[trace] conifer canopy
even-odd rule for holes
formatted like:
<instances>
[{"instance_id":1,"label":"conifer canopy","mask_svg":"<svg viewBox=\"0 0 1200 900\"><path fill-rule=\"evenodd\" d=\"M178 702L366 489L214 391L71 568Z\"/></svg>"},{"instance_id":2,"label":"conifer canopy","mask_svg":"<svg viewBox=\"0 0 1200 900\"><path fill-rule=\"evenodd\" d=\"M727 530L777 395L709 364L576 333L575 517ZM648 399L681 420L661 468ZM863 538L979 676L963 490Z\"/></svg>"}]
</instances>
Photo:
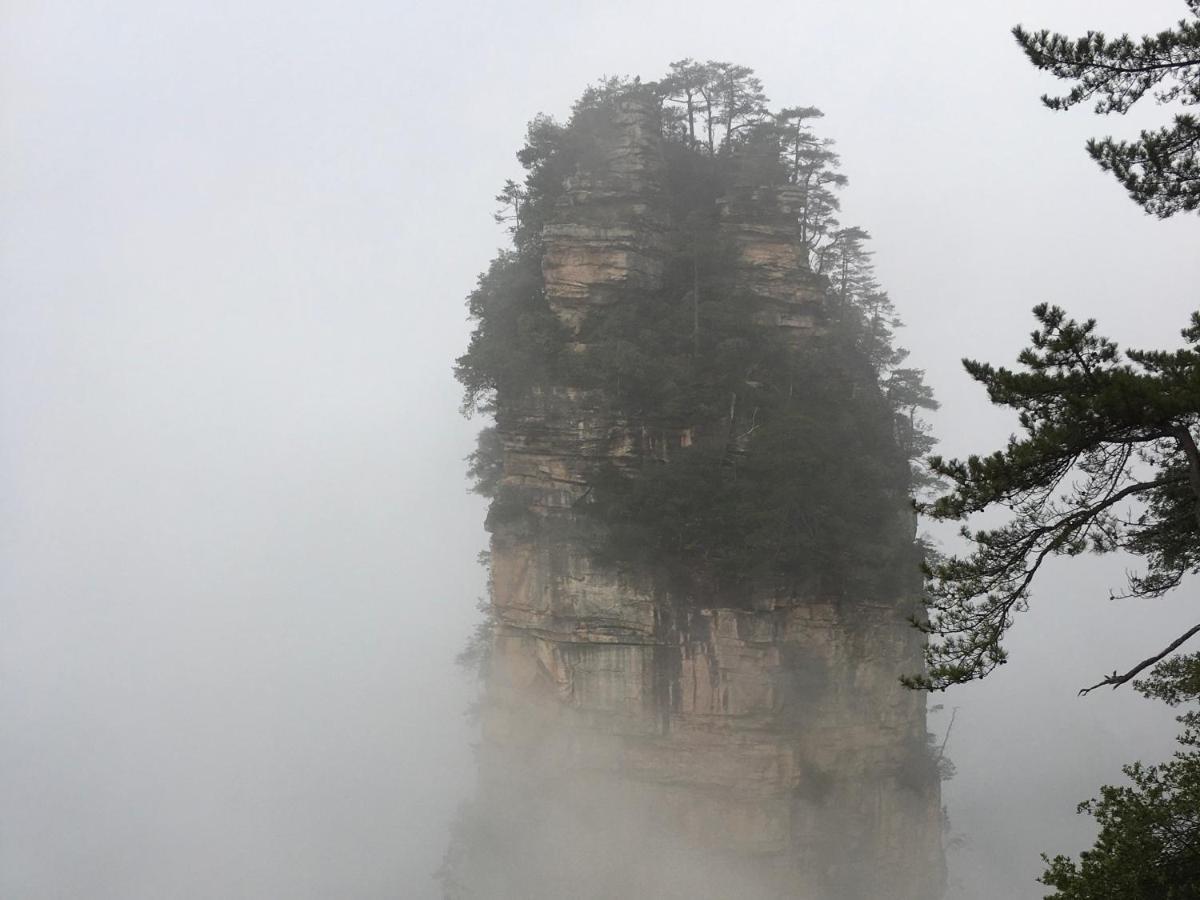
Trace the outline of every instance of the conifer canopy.
<instances>
[{"instance_id":1,"label":"conifer canopy","mask_svg":"<svg viewBox=\"0 0 1200 900\"><path fill-rule=\"evenodd\" d=\"M1135 40L1126 34L1112 40L1094 30L1077 39L1044 30L1034 32L1017 25L1012 31L1019 45L1036 67L1074 84L1068 93L1060 96L1042 96L1043 103L1051 109L1064 110L1094 99L1097 114L1125 113L1149 92L1161 103L1177 103L1185 108L1200 105L1200 0L1185 0L1190 16L1179 21L1175 27ZM1136 140L1128 141L1107 137L1088 141L1087 151L1103 170L1111 172L1141 207L1163 219L1181 211L1196 211L1200 206L1200 120L1193 113L1181 112L1174 115L1171 124L1152 130L1143 130Z\"/></svg>"},{"instance_id":2,"label":"conifer canopy","mask_svg":"<svg viewBox=\"0 0 1200 900\"><path fill-rule=\"evenodd\" d=\"M965 359L968 374L985 386L993 403L1017 411L1023 434L992 454L956 460L930 457L931 471L952 483L952 491L921 508L935 519L960 520L988 509L1007 509L1012 517L1000 527L961 532L974 548L967 554L927 562L930 619L922 625L930 634L927 675L907 680L915 686L938 689L984 676L1007 660L1002 641L1015 613L1025 608L1032 584L1047 558L1124 551L1142 558L1145 570L1129 577L1124 596L1161 596L1200 569L1200 458L1195 433L1200 420L1200 312L1182 332L1187 346L1173 351L1120 351L1115 343L1096 333L1096 321L1071 321L1062 309L1044 304L1033 309L1039 326L1014 370ZM1123 674L1114 672L1092 687L1121 685L1166 656L1200 630L1200 624Z\"/></svg>"}]
</instances>

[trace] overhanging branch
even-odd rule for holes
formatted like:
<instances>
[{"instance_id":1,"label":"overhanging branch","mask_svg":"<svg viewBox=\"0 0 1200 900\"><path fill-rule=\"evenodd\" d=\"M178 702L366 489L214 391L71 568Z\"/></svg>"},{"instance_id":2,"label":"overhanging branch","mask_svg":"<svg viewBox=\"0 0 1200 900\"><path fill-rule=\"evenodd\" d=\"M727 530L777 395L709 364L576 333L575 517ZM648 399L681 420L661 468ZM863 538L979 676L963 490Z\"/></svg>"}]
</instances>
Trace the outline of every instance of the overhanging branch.
<instances>
[{"instance_id":1,"label":"overhanging branch","mask_svg":"<svg viewBox=\"0 0 1200 900\"><path fill-rule=\"evenodd\" d=\"M1102 686L1109 685L1114 689L1130 681L1145 669L1159 662L1172 653L1188 640L1200 632L1200 624L1197 624L1174 641L1161 652L1154 656L1144 660L1125 673L1119 675L1115 672L1096 684L1079 690L1079 696L1083 696Z\"/></svg>"}]
</instances>

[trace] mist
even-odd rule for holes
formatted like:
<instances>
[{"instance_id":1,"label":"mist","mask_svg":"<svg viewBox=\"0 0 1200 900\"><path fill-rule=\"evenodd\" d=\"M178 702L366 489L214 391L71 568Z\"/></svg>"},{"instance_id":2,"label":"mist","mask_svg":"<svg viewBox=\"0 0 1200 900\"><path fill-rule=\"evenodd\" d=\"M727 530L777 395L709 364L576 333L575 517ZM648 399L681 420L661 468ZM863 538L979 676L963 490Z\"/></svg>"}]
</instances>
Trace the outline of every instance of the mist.
<instances>
[{"instance_id":1,"label":"mist","mask_svg":"<svg viewBox=\"0 0 1200 900\"><path fill-rule=\"evenodd\" d=\"M656 73L684 55L753 65L773 97L820 105L849 177L842 218L872 232L876 267L907 325L900 338L942 402L933 428L947 457L994 448L1016 427L960 369L962 356L1009 364L1027 340L1035 302L1058 303L1128 346L1175 347L1200 283L1194 219L1150 219L1084 154L1087 137L1150 126L1162 113L1150 106L1113 121L1046 111L1036 98L1054 88L1020 55L1007 30L1017 22L1074 33L1157 30L1183 15L1178 1L861 4L747 2L737 10L707 0L577 7L541 2L494 4L120 4L115 7L13 2L0 14L0 186L0 896L16 898L433 897L455 810L474 792L475 681L453 662L477 622L486 502L469 492L463 462L483 421L463 419L451 367L469 336L463 299L505 238L490 198L519 171L514 156L535 113L564 116L583 87L604 75ZM1011 635L1011 663L983 682L936 695L935 732L957 711L947 748L958 774L943 787L953 833L951 898L1041 897L1039 853L1076 852L1091 844L1092 825L1073 810L1130 761L1166 757L1176 731L1171 712L1124 690L1075 697L1079 688L1154 651L1189 624L1185 598L1108 602L1124 560L1067 560L1049 570Z\"/></svg>"}]
</instances>

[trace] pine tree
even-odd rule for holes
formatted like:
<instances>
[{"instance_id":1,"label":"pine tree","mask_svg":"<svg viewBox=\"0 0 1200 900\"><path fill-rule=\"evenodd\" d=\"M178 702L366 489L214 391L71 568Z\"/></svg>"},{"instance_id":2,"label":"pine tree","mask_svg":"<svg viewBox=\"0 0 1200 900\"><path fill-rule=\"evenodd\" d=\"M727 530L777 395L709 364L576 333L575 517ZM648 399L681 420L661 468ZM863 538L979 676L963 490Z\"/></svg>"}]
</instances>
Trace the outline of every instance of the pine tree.
<instances>
[{"instance_id":1,"label":"pine tree","mask_svg":"<svg viewBox=\"0 0 1200 900\"><path fill-rule=\"evenodd\" d=\"M770 117L766 107L767 100L761 82L750 68L726 62L714 61L698 62L688 57L670 64L670 74L656 85L663 100L667 103L665 120L667 133L679 136L688 148L694 150L703 149L711 156L730 149L752 129Z\"/></svg>"},{"instance_id":2,"label":"pine tree","mask_svg":"<svg viewBox=\"0 0 1200 900\"><path fill-rule=\"evenodd\" d=\"M1032 32L1017 25L1012 32L1033 65L1075 85L1066 95L1041 98L1050 109L1063 110L1094 99L1097 114L1124 113L1151 91L1159 103L1178 102L1184 106L1200 105L1200 0L1185 0L1192 17L1178 21L1176 27L1134 41L1128 34L1109 40L1103 33L1091 31L1078 39L1044 30ZM1162 218L1200 208L1200 119L1189 113L1178 113L1170 125L1141 133L1137 140L1125 141L1108 137L1088 141L1087 151L1105 171L1110 171L1144 209Z\"/></svg>"},{"instance_id":3,"label":"pine tree","mask_svg":"<svg viewBox=\"0 0 1200 900\"><path fill-rule=\"evenodd\" d=\"M1154 897L1163 900L1198 900L1200 893L1200 656L1192 655L1162 663L1146 681L1135 685L1142 694L1186 709L1178 719L1185 727L1178 739L1181 749L1168 761L1159 765L1131 764L1123 768L1129 784L1102 787L1100 797L1081 804L1078 811L1094 817L1100 830L1094 847L1081 853L1078 862L1062 855L1043 859L1049 865L1040 882L1057 889L1047 900L1141 900Z\"/></svg>"},{"instance_id":4,"label":"pine tree","mask_svg":"<svg viewBox=\"0 0 1200 900\"><path fill-rule=\"evenodd\" d=\"M1011 438L1004 450L960 460L929 459L933 473L950 481L953 491L921 508L935 519L959 520L993 507L1010 509L1012 520L996 528L961 532L975 547L967 556L940 559L928 565L929 620L921 625L931 634L927 675L906 679L911 685L937 689L984 676L1007 659L1001 643L1015 613L1025 608L1034 579L1049 557L1125 551L1143 559L1145 571L1130 577L1124 596L1159 596L1178 586L1186 575L1200 571L1200 454L1195 431L1200 424L1200 312L1182 333L1189 346L1175 351L1128 351L1123 357L1116 344L1096 333L1096 322L1069 320L1061 309L1043 304L1033 310L1040 326L1018 360L1025 370L1011 370L976 361L963 361L970 375L986 387L992 403L1018 411L1023 436ZM1122 685L1199 633L1199 624L1154 655L1121 674L1114 672L1092 687Z\"/></svg>"}]
</instances>

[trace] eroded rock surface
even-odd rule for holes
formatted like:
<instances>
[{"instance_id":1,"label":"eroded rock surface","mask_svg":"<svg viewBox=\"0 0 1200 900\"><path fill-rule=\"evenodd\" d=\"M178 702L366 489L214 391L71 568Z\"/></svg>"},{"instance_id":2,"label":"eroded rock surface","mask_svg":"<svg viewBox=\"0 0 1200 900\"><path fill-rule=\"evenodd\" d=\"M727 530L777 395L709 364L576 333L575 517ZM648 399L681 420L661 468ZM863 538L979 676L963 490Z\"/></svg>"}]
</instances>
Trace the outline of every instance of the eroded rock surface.
<instances>
[{"instance_id":1,"label":"eroded rock surface","mask_svg":"<svg viewBox=\"0 0 1200 900\"><path fill-rule=\"evenodd\" d=\"M656 114L649 106L631 99L619 105L607 134L602 135L596 148L598 162L568 180L556 221L545 228L543 270L547 297L552 309L569 329L576 332L591 307L619 301L633 290L652 290L661 283L666 229L665 165Z\"/></svg>"},{"instance_id":2,"label":"eroded rock surface","mask_svg":"<svg viewBox=\"0 0 1200 900\"><path fill-rule=\"evenodd\" d=\"M803 207L803 193L794 186L761 186L749 184L735 186L728 195L718 200L721 236L734 251L735 275L741 285L761 301L758 321L765 326L783 329L797 347L818 327L824 289L820 279L809 269L805 252L798 239L797 219Z\"/></svg>"}]
</instances>

